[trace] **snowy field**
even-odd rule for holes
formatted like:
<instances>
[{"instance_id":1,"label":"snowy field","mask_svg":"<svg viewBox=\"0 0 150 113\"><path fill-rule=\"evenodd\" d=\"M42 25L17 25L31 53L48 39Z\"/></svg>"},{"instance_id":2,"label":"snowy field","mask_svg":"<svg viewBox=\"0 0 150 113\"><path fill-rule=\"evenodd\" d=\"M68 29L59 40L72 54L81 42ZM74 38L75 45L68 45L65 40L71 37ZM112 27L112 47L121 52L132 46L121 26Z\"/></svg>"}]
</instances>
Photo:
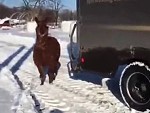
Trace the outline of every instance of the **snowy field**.
<instances>
[{"instance_id":1,"label":"snowy field","mask_svg":"<svg viewBox=\"0 0 150 113\"><path fill-rule=\"evenodd\" d=\"M61 45L61 56L60 60L61 64L56 80L51 84L49 84L47 79L44 85L40 86L39 74L33 62L32 57L32 52L33 46L35 42L35 33L30 33L26 31L19 28L13 28L9 30L0 30L0 64L1 62L0 71L0 88L10 93L13 98L11 101L11 109L12 113L132 113L130 112L140 113L136 111L132 111L123 104L119 94L117 83L115 80L109 80L106 87L102 87L103 80L106 80L95 74L85 73L78 73L72 76L68 75L68 68L67 66L69 62L68 50L69 40L68 33L62 32L61 29L50 29L49 33L57 38Z\"/></svg>"}]
</instances>

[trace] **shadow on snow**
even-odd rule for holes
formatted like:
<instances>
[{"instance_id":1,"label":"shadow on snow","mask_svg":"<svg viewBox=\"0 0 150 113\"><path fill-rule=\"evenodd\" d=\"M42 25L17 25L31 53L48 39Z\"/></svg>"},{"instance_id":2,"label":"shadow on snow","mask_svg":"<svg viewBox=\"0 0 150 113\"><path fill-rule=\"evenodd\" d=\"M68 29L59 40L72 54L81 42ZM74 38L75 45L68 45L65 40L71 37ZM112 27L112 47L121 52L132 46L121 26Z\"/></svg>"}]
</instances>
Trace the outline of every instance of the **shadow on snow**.
<instances>
[{"instance_id":1,"label":"shadow on snow","mask_svg":"<svg viewBox=\"0 0 150 113\"><path fill-rule=\"evenodd\" d=\"M124 104L123 100L120 93L119 86L119 80L121 73L124 68L124 66L122 66L118 67L118 70L116 72L114 77L110 78L110 76L108 79L108 75L98 73L86 71L81 71L77 72L71 71L70 65L70 61L67 65L68 69L68 71L70 78L71 78L75 80L80 80L88 82L95 84L100 85L102 86L103 84L103 80L107 80L105 84L106 86L111 92L120 102ZM75 43L73 43L73 48L74 48L76 49L72 51L75 52L73 51L77 52L77 46L76 48L77 44ZM69 48L71 47L69 43L67 50L68 48L68 52L69 56L71 55L70 52L71 49Z\"/></svg>"}]
</instances>

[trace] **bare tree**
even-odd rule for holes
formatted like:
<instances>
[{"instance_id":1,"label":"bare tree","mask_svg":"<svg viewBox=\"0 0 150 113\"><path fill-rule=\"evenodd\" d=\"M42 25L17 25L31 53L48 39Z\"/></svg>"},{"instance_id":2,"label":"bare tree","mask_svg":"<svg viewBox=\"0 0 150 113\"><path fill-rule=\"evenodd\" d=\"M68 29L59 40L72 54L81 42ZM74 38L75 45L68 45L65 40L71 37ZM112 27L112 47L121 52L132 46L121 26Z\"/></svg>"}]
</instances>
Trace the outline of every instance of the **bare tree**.
<instances>
[{"instance_id":1,"label":"bare tree","mask_svg":"<svg viewBox=\"0 0 150 113\"><path fill-rule=\"evenodd\" d=\"M41 10L46 9L51 9L53 11L55 18L55 23L57 26L59 14L60 10L65 6L62 5L62 1L60 0L23 0L24 6L25 6L25 10L30 11L32 10L32 13L34 12L35 13L34 10L35 8L36 10L36 14L38 12L38 16L39 14L39 13L44 12ZM35 15L35 14L31 14L34 15Z\"/></svg>"},{"instance_id":2,"label":"bare tree","mask_svg":"<svg viewBox=\"0 0 150 113\"><path fill-rule=\"evenodd\" d=\"M39 6L40 6L42 0L23 0L23 2L26 8L35 8Z\"/></svg>"},{"instance_id":3,"label":"bare tree","mask_svg":"<svg viewBox=\"0 0 150 113\"><path fill-rule=\"evenodd\" d=\"M33 17L37 16L39 13L41 9L41 2L44 0L22 0L24 5L24 12L28 13L29 16L30 14L30 18L33 19Z\"/></svg>"},{"instance_id":4,"label":"bare tree","mask_svg":"<svg viewBox=\"0 0 150 113\"><path fill-rule=\"evenodd\" d=\"M41 4L42 2L45 7L50 9L54 11L53 12L55 16L55 23L57 26L59 14L60 10L65 6L63 5L61 0L42 0L41 2Z\"/></svg>"},{"instance_id":5,"label":"bare tree","mask_svg":"<svg viewBox=\"0 0 150 113\"><path fill-rule=\"evenodd\" d=\"M76 11L72 11L68 9L63 9L59 14L59 15L62 21L63 20L76 20L77 16L76 18Z\"/></svg>"},{"instance_id":6,"label":"bare tree","mask_svg":"<svg viewBox=\"0 0 150 113\"><path fill-rule=\"evenodd\" d=\"M61 0L52 0L53 5L52 6L54 7L52 7L54 11L55 17L55 21L57 26L57 24L60 10L65 6L63 5L62 4Z\"/></svg>"}]
</instances>

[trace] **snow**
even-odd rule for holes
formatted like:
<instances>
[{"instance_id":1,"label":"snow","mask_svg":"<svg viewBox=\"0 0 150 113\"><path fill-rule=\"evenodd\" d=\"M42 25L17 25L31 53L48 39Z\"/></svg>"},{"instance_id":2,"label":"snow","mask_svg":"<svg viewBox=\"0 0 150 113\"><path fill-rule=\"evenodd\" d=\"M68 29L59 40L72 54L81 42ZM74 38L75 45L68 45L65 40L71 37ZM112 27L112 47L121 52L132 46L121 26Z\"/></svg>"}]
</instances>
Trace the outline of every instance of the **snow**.
<instances>
[{"instance_id":1,"label":"snow","mask_svg":"<svg viewBox=\"0 0 150 113\"><path fill-rule=\"evenodd\" d=\"M16 19L11 19L11 23L12 21L15 25L15 23L19 23L20 20Z\"/></svg>"},{"instance_id":2,"label":"snow","mask_svg":"<svg viewBox=\"0 0 150 113\"><path fill-rule=\"evenodd\" d=\"M31 22L27 22L27 31L31 33L34 33L35 31L35 29L37 25L35 21Z\"/></svg>"},{"instance_id":3,"label":"snow","mask_svg":"<svg viewBox=\"0 0 150 113\"><path fill-rule=\"evenodd\" d=\"M64 32L71 34L71 32L75 23L77 22L75 21L62 21L61 26L61 30ZM75 28L75 30L74 37L78 36L77 35L77 32Z\"/></svg>"},{"instance_id":4,"label":"snow","mask_svg":"<svg viewBox=\"0 0 150 113\"><path fill-rule=\"evenodd\" d=\"M108 80L106 79L102 80L102 78L94 73L94 80L93 78L93 74L89 73L78 73L74 76L69 76L68 72L68 68L67 66L69 62L68 48L69 46L69 33L64 32L60 29L50 29L49 35L56 36L61 45L61 59L60 57L61 66L55 81L51 84L48 84L47 78L44 85L40 86L39 74L33 62L32 55L32 48L35 42L35 33L26 31L19 28L14 28L6 31L0 30L0 61L1 65L0 70L0 88L7 90L13 97L13 103L10 109L15 113L104 113L102 112L109 113L128 113L132 112L122 103L121 103L119 99L111 93L111 89L102 87L100 83ZM31 28L31 32L35 27ZM115 87L115 84L112 86Z\"/></svg>"},{"instance_id":5,"label":"snow","mask_svg":"<svg viewBox=\"0 0 150 113\"><path fill-rule=\"evenodd\" d=\"M9 26L2 26L1 29L4 30L9 30L13 27Z\"/></svg>"},{"instance_id":6,"label":"snow","mask_svg":"<svg viewBox=\"0 0 150 113\"><path fill-rule=\"evenodd\" d=\"M6 21L7 21L11 19L7 17L5 18L0 20L0 24L2 24Z\"/></svg>"}]
</instances>

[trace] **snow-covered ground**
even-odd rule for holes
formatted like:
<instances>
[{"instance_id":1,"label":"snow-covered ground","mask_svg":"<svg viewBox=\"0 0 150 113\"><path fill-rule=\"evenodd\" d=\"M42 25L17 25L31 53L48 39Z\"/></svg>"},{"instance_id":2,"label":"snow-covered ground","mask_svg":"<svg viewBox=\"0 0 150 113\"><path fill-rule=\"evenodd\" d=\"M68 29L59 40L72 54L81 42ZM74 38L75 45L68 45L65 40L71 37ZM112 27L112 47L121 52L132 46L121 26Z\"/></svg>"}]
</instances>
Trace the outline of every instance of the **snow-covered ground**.
<instances>
[{"instance_id":1,"label":"snow-covered ground","mask_svg":"<svg viewBox=\"0 0 150 113\"><path fill-rule=\"evenodd\" d=\"M88 73L78 73L72 77L68 73L68 67L69 59L68 50L69 40L68 33L64 33L59 29L50 29L50 34L58 39L61 45L61 56L60 60L61 64L56 80L52 84L48 84L48 80L46 80L45 84L41 86L40 85L39 75L37 69L34 64L32 58L32 48L34 44L35 40L35 34L22 30L18 28L13 28L9 30L0 30L0 64L1 62L0 71L0 90L3 89L10 93L13 98L11 102L11 107L12 113L131 113L130 109L123 104L117 89L117 84L115 80L108 80L107 87L102 87L103 80L100 76Z\"/></svg>"}]
</instances>

